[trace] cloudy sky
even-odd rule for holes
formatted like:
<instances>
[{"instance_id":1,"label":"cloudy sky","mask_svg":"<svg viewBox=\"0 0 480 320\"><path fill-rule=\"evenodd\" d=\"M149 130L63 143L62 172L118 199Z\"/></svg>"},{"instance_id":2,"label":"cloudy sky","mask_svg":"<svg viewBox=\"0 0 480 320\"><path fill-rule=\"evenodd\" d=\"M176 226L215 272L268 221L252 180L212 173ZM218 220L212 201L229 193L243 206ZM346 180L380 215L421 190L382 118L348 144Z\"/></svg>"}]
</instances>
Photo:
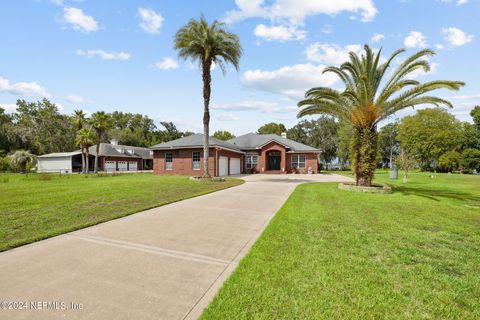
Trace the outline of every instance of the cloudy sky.
<instances>
[{"instance_id":1,"label":"cloudy sky","mask_svg":"<svg viewBox=\"0 0 480 320\"><path fill-rule=\"evenodd\" d=\"M202 107L201 75L196 64L178 59L172 45L174 33L191 18L204 14L208 20L224 20L231 31L239 34L244 51L239 72L229 69L225 77L218 68L213 69L212 130L229 130L238 135L256 130L261 124L272 121L282 122L289 127L297 123L296 104L307 88L315 86L340 87L337 79L331 75L321 73L325 66L338 64L346 60L348 51L360 51L365 42L387 54L399 48L407 48L407 55L427 46L438 53L431 59L432 71L428 74L415 74L418 80L442 79L466 81L467 85L459 92L438 91L440 97L450 97L456 106L451 112L462 120L469 120L468 112L476 104L480 104L480 45L480 0L394 0L384 1L362 0L266 0L152 1L44 0L1 0L0 5L0 26L2 31L2 47L0 55L0 105L12 112L16 99L37 100L45 96L58 104L64 113L71 113L74 109L136 112L145 114L158 121L172 121L184 130L201 131ZM398 115L409 114L410 110Z\"/></svg>"}]
</instances>

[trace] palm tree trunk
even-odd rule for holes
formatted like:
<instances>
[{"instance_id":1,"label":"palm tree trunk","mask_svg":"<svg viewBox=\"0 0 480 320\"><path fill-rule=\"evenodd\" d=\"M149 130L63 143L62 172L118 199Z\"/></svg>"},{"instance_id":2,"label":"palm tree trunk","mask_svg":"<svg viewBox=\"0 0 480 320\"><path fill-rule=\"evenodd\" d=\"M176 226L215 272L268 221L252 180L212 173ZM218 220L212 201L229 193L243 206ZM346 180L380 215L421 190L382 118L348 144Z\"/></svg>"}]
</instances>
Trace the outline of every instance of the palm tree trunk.
<instances>
[{"instance_id":1,"label":"palm tree trunk","mask_svg":"<svg viewBox=\"0 0 480 320\"><path fill-rule=\"evenodd\" d=\"M83 146L81 148L82 165L82 171L81 171L83 175L86 171L85 170L85 165L86 161L85 156L85 150Z\"/></svg>"},{"instance_id":2,"label":"palm tree trunk","mask_svg":"<svg viewBox=\"0 0 480 320\"><path fill-rule=\"evenodd\" d=\"M86 164L85 173L88 174L89 172L89 151L87 146L86 151Z\"/></svg>"},{"instance_id":3,"label":"palm tree trunk","mask_svg":"<svg viewBox=\"0 0 480 320\"><path fill-rule=\"evenodd\" d=\"M354 135L352 143L353 166L356 179L356 186L370 186L373 178L376 167L377 141L378 135L375 127L371 128L354 128Z\"/></svg>"},{"instance_id":4,"label":"palm tree trunk","mask_svg":"<svg viewBox=\"0 0 480 320\"><path fill-rule=\"evenodd\" d=\"M212 62L209 60L205 61L205 59L202 64L203 88L204 107L203 124L204 128L203 132L204 136L203 146L204 150L204 170L203 177L210 177L209 170L208 159L209 161L209 123L210 119L209 106L211 90L211 70L210 70Z\"/></svg>"},{"instance_id":5,"label":"palm tree trunk","mask_svg":"<svg viewBox=\"0 0 480 320\"><path fill-rule=\"evenodd\" d=\"M94 168L94 172L95 174L98 173L98 156L99 152L100 142L97 142L96 147L95 161Z\"/></svg>"}]
</instances>

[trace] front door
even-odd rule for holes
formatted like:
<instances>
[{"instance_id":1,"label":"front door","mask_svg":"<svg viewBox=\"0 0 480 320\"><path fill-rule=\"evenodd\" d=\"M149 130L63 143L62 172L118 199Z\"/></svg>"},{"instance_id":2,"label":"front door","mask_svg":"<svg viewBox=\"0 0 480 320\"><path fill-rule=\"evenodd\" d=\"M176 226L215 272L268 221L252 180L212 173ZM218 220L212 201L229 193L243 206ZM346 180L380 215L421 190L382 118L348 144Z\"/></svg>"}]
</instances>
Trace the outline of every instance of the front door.
<instances>
[{"instance_id":1,"label":"front door","mask_svg":"<svg viewBox=\"0 0 480 320\"><path fill-rule=\"evenodd\" d=\"M281 154L280 152L270 152L268 155L268 170L280 170Z\"/></svg>"}]
</instances>

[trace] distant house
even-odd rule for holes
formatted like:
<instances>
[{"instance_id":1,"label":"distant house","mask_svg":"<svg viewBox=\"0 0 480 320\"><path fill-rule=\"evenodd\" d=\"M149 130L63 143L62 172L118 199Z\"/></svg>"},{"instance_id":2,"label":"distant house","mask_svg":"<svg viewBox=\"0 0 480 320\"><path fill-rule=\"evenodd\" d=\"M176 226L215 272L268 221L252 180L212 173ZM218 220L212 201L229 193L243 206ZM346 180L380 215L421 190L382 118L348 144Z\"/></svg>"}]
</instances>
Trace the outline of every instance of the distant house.
<instances>
[{"instance_id":1,"label":"distant house","mask_svg":"<svg viewBox=\"0 0 480 320\"><path fill-rule=\"evenodd\" d=\"M209 138L209 168L211 176L224 176L245 173L317 173L318 167L318 155L320 150L274 134L259 135L259 134L250 133L227 141L222 141L213 137ZM153 153L153 166L155 174L172 174L196 176L203 174L203 134L197 134L152 146Z\"/></svg>"},{"instance_id":2,"label":"distant house","mask_svg":"<svg viewBox=\"0 0 480 320\"><path fill-rule=\"evenodd\" d=\"M151 170L153 166L153 152L147 148L123 145L119 145L113 139L111 143L100 143L98 162L99 160L99 171L105 171L109 172L118 171L128 171ZM43 155L38 157L38 161L37 172L55 172L62 173L81 172L82 166L82 159L81 150L64 153L54 153ZM93 171L96 151L96 145L89 148L89 171Z\"/></svg>"}]
</instances>

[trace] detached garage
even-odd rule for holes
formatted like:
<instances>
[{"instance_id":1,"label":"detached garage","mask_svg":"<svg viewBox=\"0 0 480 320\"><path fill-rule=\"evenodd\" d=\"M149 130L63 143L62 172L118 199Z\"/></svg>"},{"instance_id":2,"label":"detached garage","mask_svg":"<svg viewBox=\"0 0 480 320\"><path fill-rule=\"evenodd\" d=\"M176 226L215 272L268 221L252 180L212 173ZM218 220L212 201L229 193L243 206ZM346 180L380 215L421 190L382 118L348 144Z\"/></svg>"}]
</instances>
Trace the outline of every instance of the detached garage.
<instances>
[{"instance_id":1,"label":"detached garage","mask_svg":"<svg viewBox=\"0 0 480 320\"><path fill-rule=\"evenodd\" d=\"M37 171L43 173L65 173L80 172L82 167L82 157L80 151L73 151L75 152L54 153L38 156L38 160ZM94 162L94 157L89 157L92 167Z\"/></svg>"}]
</instances>

